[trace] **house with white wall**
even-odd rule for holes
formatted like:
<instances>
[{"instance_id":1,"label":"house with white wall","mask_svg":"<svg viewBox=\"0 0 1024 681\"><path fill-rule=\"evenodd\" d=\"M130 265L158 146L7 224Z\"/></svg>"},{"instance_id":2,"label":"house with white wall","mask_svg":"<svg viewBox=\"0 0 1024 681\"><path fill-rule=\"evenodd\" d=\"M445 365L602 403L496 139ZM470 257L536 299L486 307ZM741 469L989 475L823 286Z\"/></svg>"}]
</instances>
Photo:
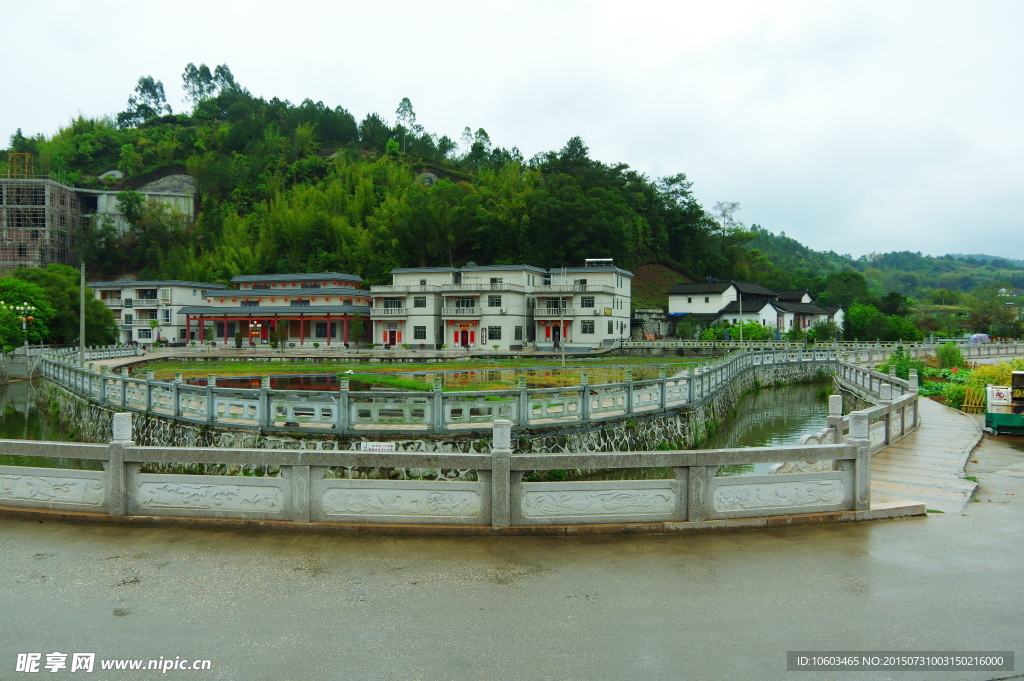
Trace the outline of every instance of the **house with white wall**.
<instances>
[{"instance_id":1,"label":"house with white wall","mask_svg":"<svg viewBox=\"0 0 1024 681\"><path fill-rule=\"evenodd\" d=\"M205 282L195 282L176 280L148 280L140 281L121 280L89 283L86 287L93 291L95 297L106 305L113 312L119 331L119 342L148 345L157 340L170 343L185 343L187 339L187 316L181 311L187 307L209 307L207 300L209 294L227 290L224 285Z\"/></svg>"}]
</instances>

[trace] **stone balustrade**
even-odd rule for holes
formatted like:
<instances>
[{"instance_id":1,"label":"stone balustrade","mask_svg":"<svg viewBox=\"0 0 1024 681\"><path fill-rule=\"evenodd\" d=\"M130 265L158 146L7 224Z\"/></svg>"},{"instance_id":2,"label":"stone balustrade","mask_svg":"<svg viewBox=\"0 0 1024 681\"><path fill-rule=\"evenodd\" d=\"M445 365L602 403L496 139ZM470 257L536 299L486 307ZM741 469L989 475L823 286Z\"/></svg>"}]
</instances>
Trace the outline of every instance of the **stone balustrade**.
<instances>
[{"instance_id":1,"label":"stone balustrade","mask_svg":"<svg viewBox=\"0 0 1024 681\"><path fill-rule=\"evenodd\" d=\"M131 412L115 413L113 441L104 446L0 439L0 450L7 454L102 461L104 471L0 466L0 505L103 514L277 520L295 522L439 524L500 527L655 522L684 522L868 509L870 505L870 414L862 411L849 415L849 434L838 444L686 451L512 454L510 420L495 420L490 453L431 454L349 451L323 452L253 449L138 447L131 440ZM523 482L525 472L574 469L601 470L620 468L670 468L672 476L662 479L571 482ZM810 472L793 472L716 478L718 466L789 461L828 461L829 465ZM336 475L359 468L377 470L455 470L475 472L455 479L391 479ZM205 464L221 464L244 470L262 466L270 475L201 475L143 472L143 467Z\"/></svg>"},{"instance_id":2,"label":"stone balustrade","mask_svg":"<svg viewBox=\"0 0 1024 681\"><path fill-rule=\"evenodd\" d=\"M585 376L580 385L558 388L528 388L522 380L515 389L480 391L443 391L439 382L429 391L352 391L345 380L338 391L271 390L268 383L258 389L242 389L217 386L215 377L210 377L206 386L188 385L181 380L163 381L154 379L151 371L142 377L113 374L104 366L83 365L74 357L50 354L42 359L43 378L98 405L111 409L140 412L185 422L265 431L318 432L357 434L383 431L409 434L444 433L491 428L496 419L510 419L517 429L541 429L583 425L592 426L638 414L659 414L671 409L698 408L742 373L761 367L797 366L830 374L836 371L838 352L833 348L766 350L741 352L670 377L662 372L660 378L634 381L629 370L625 381L591 385Z\"/></svg>"}]
</instances>

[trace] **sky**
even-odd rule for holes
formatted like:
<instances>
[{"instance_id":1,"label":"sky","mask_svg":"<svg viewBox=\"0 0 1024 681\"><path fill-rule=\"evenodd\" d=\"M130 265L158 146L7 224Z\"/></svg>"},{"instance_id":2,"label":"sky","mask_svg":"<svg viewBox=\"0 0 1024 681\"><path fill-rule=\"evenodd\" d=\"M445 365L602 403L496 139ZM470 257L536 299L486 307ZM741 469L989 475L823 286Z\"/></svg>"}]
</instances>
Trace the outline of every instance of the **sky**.
<instances>
[{"instance_id":1,"label":"sky","mask_svg":"<svg viewBox=\"0 0 1024 681\"><path fill-rule=\"evenodd\" d=\"M579 135L598 161L627 164L653 177L686 173L700 202L710 209L717 201L739 201L738 219L796 239L813 248L855 256L906 249L927 254L985 253L1024 260L1024 150L1022 82L1024 3L923 1L735 2L652 1L372 2L134 2L120 7L40 0L32 3L7 1L4 8L5 80L0 99L0 134L51 135L77 115L97 117L122 111L140 75L162 80L174 111L188 110L179 87L186 63L228 64L239 83L258 96L301 102L307 98L347 109L358 119L373 111L393 122L399 101L408 96L425 130L459 140L463 127L484 128L497 146L518 147L526 157L560 148Z\"/></svg>"}]
</instances>

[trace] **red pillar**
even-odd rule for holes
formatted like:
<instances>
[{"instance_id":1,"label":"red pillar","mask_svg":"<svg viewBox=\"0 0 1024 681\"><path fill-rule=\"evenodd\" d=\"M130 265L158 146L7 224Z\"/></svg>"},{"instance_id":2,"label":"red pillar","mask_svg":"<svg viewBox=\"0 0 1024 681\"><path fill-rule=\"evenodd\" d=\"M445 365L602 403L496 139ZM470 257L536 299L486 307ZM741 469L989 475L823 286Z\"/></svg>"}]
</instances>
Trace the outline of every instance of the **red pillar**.
<instances>
[{"instance_id":1,"label":"red pillar","mask_svg":"<svg viewBox=\"0 0 1024 681\"><path fill-rule=\"evenodd\" d=\"M204 333L205 320L203 315L200 313L199 320L199 331L198 329L199 342L200 344L205 340Z\"/></svg>"},{"instance_id":2,"label":"red pillar","mask_svg":"<svg viewBox=\"0 0 1024 681\"><path fill-rule=\"evenodd\" d=\"M299 317L300 327L300 346L304 344L304 316L300 312L300 319Z\"/></svg>"},{"instance_id":3,"label":"red pillar","mask_svg":"<svg viewBox=\"0 0 1024 681\"><path fill-rule=\"evenodd\" d=\"M185 341L187 346L191 340L191 316L187 314L186 317L186 336Z\"/></svg>"},{"instance_id":4,"label":"red pillar","mask_svg":"<svg viewBox=\"0 0 1024 681\"><path fill-rule=\"evenodd\" d=\"M228 319L225 313L224 318L224 345L227 346L228 344Z\"/></svg>"},{"instance_id":5,"label":"red pillar","mask_svg":"<svg viewBox=\"0 0 1024 681\"><path fill-rule=\"evenodd\" d=\"M329 347L331 344L331 318L329 313L326 318L327 328L327 341L326 345Z\"/></svg>"},{"instance_id":6,"label":"red pillar","mask_svg":"<svg viewBox=\"0 0 1024 681\"><path fill-rule=\"evenodd\" d=\"M343 343L349 343L348 331L348 327L349 319L347 315L345 315L342 322L343 328L343 332L342 337Z\"/></svg>"}]
</instances>

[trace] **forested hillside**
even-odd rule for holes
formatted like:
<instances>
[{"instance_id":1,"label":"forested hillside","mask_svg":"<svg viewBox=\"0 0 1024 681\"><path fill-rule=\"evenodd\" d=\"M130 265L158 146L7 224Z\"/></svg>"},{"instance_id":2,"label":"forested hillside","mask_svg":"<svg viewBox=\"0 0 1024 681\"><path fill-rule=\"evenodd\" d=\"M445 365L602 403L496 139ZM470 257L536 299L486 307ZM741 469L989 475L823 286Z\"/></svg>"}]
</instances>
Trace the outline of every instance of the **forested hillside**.
<instances>
[{"instance_id":1,"label":"forested hillside","mask_svg":"<svg viewBox=\"0 0 1024 681\"><path fill-rule=\"evenodd\" d=\"M344 108L306 100L299 104L253 96L223 64L214 69L188 64L181 78L190 110L172 113L161 81L141 77L124 111L103 120L79 117L51 137L12 135L9 151L32 153L37 171L57 173L76 186L119 191L120 207L132 229L122 237L110 224L89 226L82 249L91 278L130 275L227 283L234 275L335 270L360 274L370 283L388 283L391 268L406 266L525 263L543 267L580 265L585 258L608 257L629 270L648 264L664 266L651 281L713 277L755 281L776 289L808 288L823 304L866 304L884 317L912 316L915 301L945 306L941 321L918 318L918 327L953 330L960 304L991 296L1001 286L1024 287L1024 273L1017 262L951 255L936 258L915 253L872 254L861 258L813 251L793 239L737 220L738 203L721 202L706 208L697 201L684 171L654 179L623 164L592 159L583 140L574 136L561 148L525 159L516 147L495 146L485 129L466 127L458 141L423 129L409 100L403 99L391 117L369 112L360 121ZM132 190L169 174L189 174L196 182L198 210L194 216L174 215L142 201ZM662 299L656 290L643 290L637 303L656 304ZM124 174L122 179L99 176L113 168ZM983 291L973 299L962 294Z\"/></svg>"}]
</instances>

